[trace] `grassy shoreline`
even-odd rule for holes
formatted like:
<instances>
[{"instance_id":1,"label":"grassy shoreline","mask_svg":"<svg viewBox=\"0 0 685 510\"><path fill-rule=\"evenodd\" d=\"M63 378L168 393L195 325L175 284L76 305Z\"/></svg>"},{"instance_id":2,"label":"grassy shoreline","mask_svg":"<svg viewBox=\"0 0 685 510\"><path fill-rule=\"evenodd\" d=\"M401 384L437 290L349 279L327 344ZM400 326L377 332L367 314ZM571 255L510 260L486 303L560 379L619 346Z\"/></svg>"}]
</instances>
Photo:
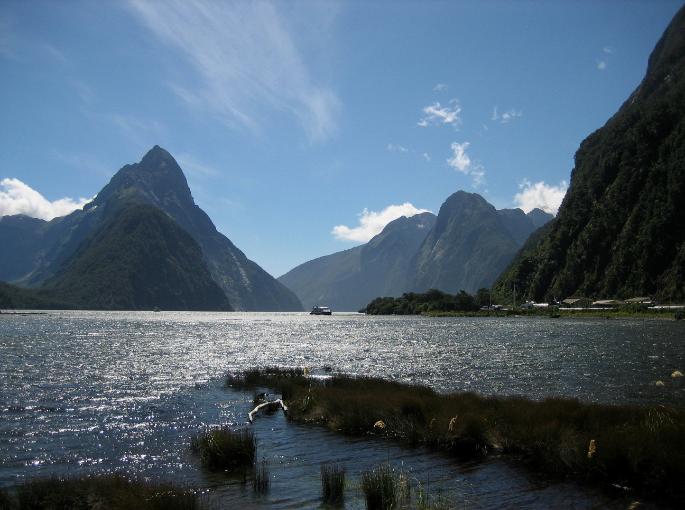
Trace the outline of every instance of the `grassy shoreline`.
<instances>
[{"instance_id":1,"label":"grassy shoreline","mask_svg":"<svg viewBox=\"0 0 685 510\"><path fill-rule=\"evenodd\" d=\"M471 393L438 394L429 388L378 379L335 376L327 380L308 378L299 370L263 369L228 377L227 384L240 389L269 388L281 393L289 408L288 418L296 422L321 425L343 434L377 436L410 445L423 445L462 457L486 456L494 453L508 455L522 460L533 468L561 477L569 476L581 481L632 488L638 494L669 503L685 501L685 488L681 483L685 478L685 409L654 406L647 407L586 404L573 399L557 398L534 401L520 397L487 397Z\"/></svg>"}]
</instances>

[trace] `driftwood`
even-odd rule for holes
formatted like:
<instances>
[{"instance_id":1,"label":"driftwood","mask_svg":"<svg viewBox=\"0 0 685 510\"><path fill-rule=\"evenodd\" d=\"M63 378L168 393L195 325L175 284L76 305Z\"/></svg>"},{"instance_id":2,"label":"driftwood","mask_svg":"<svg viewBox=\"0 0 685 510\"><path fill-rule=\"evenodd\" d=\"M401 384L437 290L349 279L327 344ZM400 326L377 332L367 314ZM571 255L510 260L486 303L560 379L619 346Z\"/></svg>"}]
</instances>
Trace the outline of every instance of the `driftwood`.
<instances>
[{"instance_id":1,"label":"driftwood","mask_svg":"<svg viewBox=\"0 0 685 510\"><path fill-rule=\"evenodd\" d=\"M276 405L280 405L280 406L286 414L289 410L281 399L277 399L277 400L265 402L256 406L248 415L249 422L252 423L254 418L254 415L262 409L268 407Z\"/></svg>"}]
</instances>

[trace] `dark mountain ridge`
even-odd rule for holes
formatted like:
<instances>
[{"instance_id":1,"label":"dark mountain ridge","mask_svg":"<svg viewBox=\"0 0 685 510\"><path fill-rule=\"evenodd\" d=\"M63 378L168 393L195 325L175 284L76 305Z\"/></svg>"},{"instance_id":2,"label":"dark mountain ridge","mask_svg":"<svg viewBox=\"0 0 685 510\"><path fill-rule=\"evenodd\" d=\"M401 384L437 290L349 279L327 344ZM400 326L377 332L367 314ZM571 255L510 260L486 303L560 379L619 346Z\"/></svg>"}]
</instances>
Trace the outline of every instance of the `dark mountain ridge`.
<instances>
[{"instance_id":1,"label":"dark mountain ridge","mask_svg":"<svg viewBox=\"0 0 685 510\"><path fill-rule=\"evenodd\" d=\"M509 296L515 284L519 296L537 300L575 296L627 298L648 295L664 301L685 299L685 124L685 8L680 9L650 55L646 76L635 91L607 123L584 140L577 151L569 188L554 223L535 245L520 253L493 288L501 297Z\"/></svg>"}]
</instances>

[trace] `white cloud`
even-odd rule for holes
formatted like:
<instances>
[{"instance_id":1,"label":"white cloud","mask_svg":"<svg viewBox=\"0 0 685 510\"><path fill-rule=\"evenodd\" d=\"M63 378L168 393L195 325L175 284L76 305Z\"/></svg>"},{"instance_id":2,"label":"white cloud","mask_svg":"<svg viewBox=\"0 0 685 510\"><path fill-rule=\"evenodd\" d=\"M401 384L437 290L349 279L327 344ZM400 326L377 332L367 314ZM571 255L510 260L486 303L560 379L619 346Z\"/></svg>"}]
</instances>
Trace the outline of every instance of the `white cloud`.
<instances>
[{"instance_id":1,"label":"white cloud","mask_svg":"<svg viewBox=\"0 0 685 510\"><path fill-rule=\"evenodd\" d=\"M402 145L389 143L387 146L387 150L390 152L397 152L408 153L409 149L403 146Z\"/></svg>"},{"instance_id":2,"label":"white cloud","mask_svg":"<svg viewBox=\"0 0 685 510\"><path fill-rule=\"evenodd\" d=\"M607 67L607 62L603 60L598 60L597 63L597 69L601 71L605 70Z\"/></svg>"},{"instance_id":3,"label":"white cloud","mask_svg":"<svg viewBox=\"0 0 685 510\"><path fill-rule=\"evenodd\" d=\"M430 155L426 152L425 151L422 155L424 159L428 162L432 161Z\"/></svg>"},{"instance_id":4,"label":"white cloud","mask_svg":"<svg viewBox=\"0 0 685 510\"><path fill-rule=\"evenodd\" d=\"M336 239L346 241L351 241L364 243L369 241L373 237L381 232L388 223L402 216L410 217L425 212L429 210L417 208L408 202L398 205L391 205L378 212L369 210L365 208L359 215L359 225L355 227L349 227L345 225L340 225L334 226L331 232Z\"/></svg>"},{"instance_id":5,"label":"white cloud","mask_svg":"<svg viewBox=\"0 0 685 510\"><path fill-rule=\"evenodd\" d=\"M217 2L205 0L172 0L161 2L129 0L130 10L159 40L178 51L197 73L188 84L173 83L169 87L190 106L211 112L232 128L246 128L257 132L266 124L269 112L283 112L295 118L302 126L311 141L327 139L335 132L340 103L334 92L314 81L293 36L301 31L303 40L307 32L290 29L286 18L278 11L278 4L264 1L254 2Z\"/></svg>"},{"instance_id":6,"label":"white cloud","mask_svg":"<svg viewBox=\"0 0 685 510\"><path fill-rule=\"evenodd\" d=\"M445 91L448 89L448 85L444 83L438 83L434 86L433 91L440 92Z\"/></svg>"},{"instance_id":7,"label":"white cloud","mask_svg":"<svg viewBox=\"0 0 685 510\"><path fill-rule=\"evenodd\" d=\"M92 199L80 198L76 200L69 198L63 198L53 201L49 201L40 193L16 178L5 178L0 181L0 216L22 214L33 217L47 220L66 215L82 207Z\"/></svg>"},{"instance_id":8,"label":"white cloud","mask_svg":"<svg viewBox=\"0 0 685 510\"><path fill-rule=\"evenodd\" d=\"M450 145L453 152L452 157L447 160L448 164L453 168L463 173L468 173L468 171L471 166L471 160L466 151L470 144L468 141L461 144L454 142Z\"/></svg>"},{"instance_id":9,"label":"white cloud","mask_svg":"<svg viewBox=\"0 0 685 510\"><path fill-rule=\"evenodd\" d=\"M519 110L515 110L514 108L508 110L501 114L498 111L497 106L493 107L493 112L490 119L494 122L498 122L498 121L502 124L506 124L514 120L523 116L523 112Z\"/></svg>"},{"instance_id":10,"label":"white cloud","mask_svg":"<svg viewBox=\"0 0 685 510\"><path fill-rule=\"evenodd\" d=\"M443 106L438 102L423 108L424 117L421 118L417 124L421 127L426 127L430 125L441 125L445 124L457 126L461 121L459 115L461 112L461 107L457 99L452 99L447 105Z\"/></svg>"},{"instance_id":11,"label":"white cloud","mask_svg":"<svg viewBox=\"0 0 685 510\"><path fill-rule=\"evenodd\" d=\"M526 179L519 185L520 191L514 195L514 201L516 206L520 208L526 213L535 208L539 208L551 214L556 214L567 191L568 187L566 181L562 181L556 186L547 184L543 181L532 183Z\"/></svg>"},{"instance_id":12,"label":"white cloud","mask_svg":"<svg viewBox=\"0 0 685 510\"><path fill-rule=\"evenodd\" d=\"M448 158L447 162L450 167L459 172L471 177L473 187L477 188L484 183L485 171L483 167L478 163L473 162L466 151L471 144L468 142L461 143L453 142L451 145L452 157Z\"/></svg>"},{"instance_id":13,"label":"white cloud","mask_svg":"<svg viewBox=\"0 0 685 510\"><path fill-rule=\"evenodd\" d=\"M606 54L613 54L614 52L614 51L611 47L605 46L602 51Z\"/></svg>"}]
</instances>

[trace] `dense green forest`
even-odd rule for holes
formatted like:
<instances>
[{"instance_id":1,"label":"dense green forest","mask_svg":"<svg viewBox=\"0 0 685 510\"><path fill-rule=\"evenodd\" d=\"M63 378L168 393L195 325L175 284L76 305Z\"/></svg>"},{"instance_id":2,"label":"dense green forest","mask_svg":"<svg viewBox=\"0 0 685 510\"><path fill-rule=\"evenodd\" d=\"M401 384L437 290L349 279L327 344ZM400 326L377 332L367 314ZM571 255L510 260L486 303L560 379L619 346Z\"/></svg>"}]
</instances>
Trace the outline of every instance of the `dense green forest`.
<instances>
[{"instance_id":1,"label":"dense green forest","mask_svg":"<svg viewBox=\"0 0 685 510\"><path fill-rule=\"evenodd\" d=\"M538 301L577 295L581 296L626 298L649 295L661 301L680 301L685 299L685 209L682 204L685 194L685 9L681 9L652 52L644 80L613 117L600 129L583 141L576 155L569 189L555 221L539 235L530 240L495 284L493 290L500 299L510 296L515 285L518 296Z\"/></svg>"},{"instance_id":2,"label":"dense green forest","mask_svg":"<svg viewBox=\"0 0 685 510\"><path fill-rule=\"evenodd\" d=\"M490 294L488 290L482 287L475 296L462 290L453 295L434 289L428 291L424 293L406 293L399 297L379 297L370 302L361 312L371 315L416 315L434 312L471 312L479 310L479 307L490 305Z\"/></svg>"}]
</instances>

